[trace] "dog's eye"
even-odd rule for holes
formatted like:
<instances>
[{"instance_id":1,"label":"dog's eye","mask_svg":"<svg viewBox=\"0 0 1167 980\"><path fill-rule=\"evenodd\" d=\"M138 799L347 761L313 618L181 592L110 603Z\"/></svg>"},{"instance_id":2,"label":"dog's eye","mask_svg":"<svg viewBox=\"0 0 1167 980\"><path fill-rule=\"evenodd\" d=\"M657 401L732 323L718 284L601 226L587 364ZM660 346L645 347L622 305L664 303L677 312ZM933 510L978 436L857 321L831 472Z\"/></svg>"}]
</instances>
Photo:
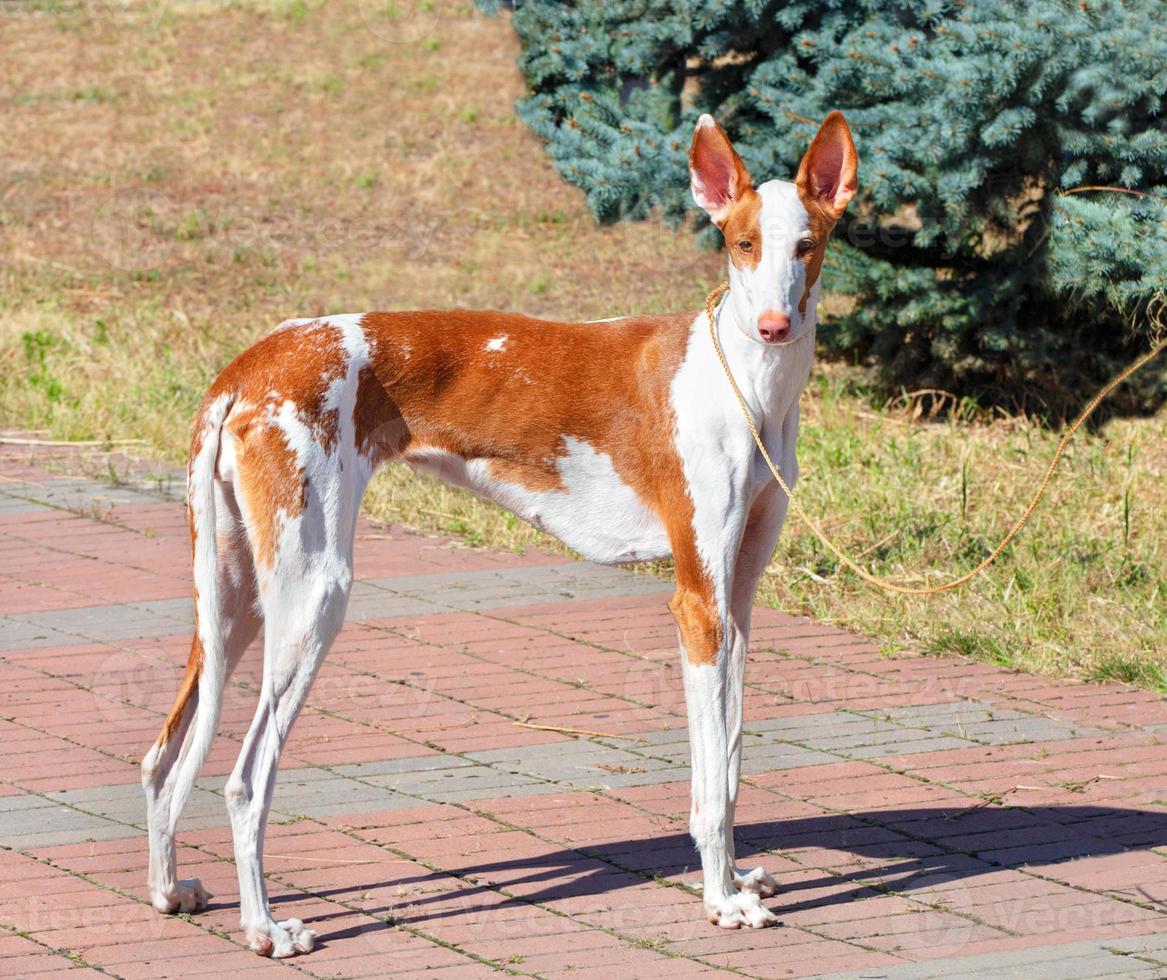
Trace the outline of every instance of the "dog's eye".
<instances>
[{"instance_id":1,"label":"dog's eye","mask_svg":"<svg viewBox=\"0 0 1167 980\"><path fill-rule=\"evenodd\" d=\"M737 247L743 252L751 252L754 244L749 240L742 240L737 243Z\"/></svg>"},{"instance_id":2,"label":"dog's eye","mask_svg":"<svg viewBox=\"0 0 1167 980\"><path fill-rule=\"evenodd\" d=\"M811 238L804 238L799 241L797 247L797 253L800 257L808 254L814 250L816 246L815 240Z\"/></svg>"}]
</instances>

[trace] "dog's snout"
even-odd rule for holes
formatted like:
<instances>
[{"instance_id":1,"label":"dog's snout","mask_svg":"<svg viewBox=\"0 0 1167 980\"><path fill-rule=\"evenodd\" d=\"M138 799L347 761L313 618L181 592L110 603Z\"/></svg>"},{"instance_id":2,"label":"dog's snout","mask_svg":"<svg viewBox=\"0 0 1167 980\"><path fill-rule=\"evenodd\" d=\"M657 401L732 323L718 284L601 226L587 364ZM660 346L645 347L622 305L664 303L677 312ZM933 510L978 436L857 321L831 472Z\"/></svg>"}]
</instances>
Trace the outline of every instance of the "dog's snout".
<instances>
[{"instance_id":1,"label":"dog's snout","mask_svg":"<svg viewBox=\"0 0 1167 980\"><path fill-rule=\"evenodd\" d=\"M758 330L761 337L766 343L777 343L785 341L789 336L791 329L790 318L788 314L770 310L762 312L758 319Z\"/></svg>"}]
</instances>

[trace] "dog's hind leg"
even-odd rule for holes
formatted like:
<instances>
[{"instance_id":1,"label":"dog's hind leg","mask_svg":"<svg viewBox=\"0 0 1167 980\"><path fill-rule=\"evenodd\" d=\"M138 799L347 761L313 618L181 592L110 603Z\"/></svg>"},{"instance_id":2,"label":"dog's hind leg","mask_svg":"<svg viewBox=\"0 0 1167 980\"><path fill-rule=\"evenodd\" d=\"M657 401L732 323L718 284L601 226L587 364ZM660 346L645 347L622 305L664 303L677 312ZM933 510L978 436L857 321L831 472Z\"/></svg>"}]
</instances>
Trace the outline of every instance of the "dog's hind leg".
<instances>
[{"instance_id":1,"label":"dog's hind leg","mask_svg":"<svg viewBox=\"0 0 1167 980\"><path fill-rule=\"evenodd\" d=\"M272 917L263 874L263 850L265 830L281 754L293 724L306 699L315 675L342 625L352 580L352 547L355 528L355 502L337 509L325 506L316 492L310 491L298 528L282 537L279 556L266 574L261 572L261 600L265 624L263 681L257 710L226 788L227 807L231 820L240 892L240 915L247 942L254 951L264 956L285 957L312 950L314 934L295 918L277 922ZM336 495L351 498L353 489L333 486Z\"/></svg>"},{"instance_id":2,"label":"dog's hind leg","mask_svg":"<svg viewBox=\"0 0 1167 980\"><path fill-rule=\"evenodd\" d=\"M262 868L264 835L281 754L291 728L306 699L317 670L342 625L351 576L313 577L300 583L272 585L264 599L266 625L264 675L259 704L236 765L225 788L233 832L235 857L239 877L241 922L250 948L264 956L283 957L311 950L314 934L295 919L276 922L271 914Z\"/></svg>"},{"instance_id":3,"label":"dog's hind leg","mask_svg":"<svg viewBox=\"0 0 1167 980\"><path fill-rule=\"evenodd\" d=\"M149 841L148 883L152 905L161 913L194 912L204 908L209 896L197 879L179 881L177 876L175 834L177 822L214 737L225 682L258 630L255 575L250 552L231 485L218 480L216 449L211 445L209 459L195 460L201 469L192 482L191 519L196 538L196 627L184 677L174 704L157 739L143 759L141 769L146 800ZM199 543L200 532L207 539Z\"/></svg>"}]
</instances>

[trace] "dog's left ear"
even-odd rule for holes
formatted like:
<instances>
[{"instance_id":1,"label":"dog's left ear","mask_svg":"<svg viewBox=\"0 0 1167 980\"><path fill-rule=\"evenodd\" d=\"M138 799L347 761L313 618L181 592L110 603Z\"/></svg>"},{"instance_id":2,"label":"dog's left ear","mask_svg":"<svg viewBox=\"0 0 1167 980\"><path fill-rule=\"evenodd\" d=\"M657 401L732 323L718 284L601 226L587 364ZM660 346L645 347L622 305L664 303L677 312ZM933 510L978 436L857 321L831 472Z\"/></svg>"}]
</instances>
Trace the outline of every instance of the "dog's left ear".
<instances>
[{"instance_id":1,"label":"dog's left ear","mask_svg":"<svg viewBox=\"0 0 1167 980\"><path fill-rule=\"evenodd\" d=\"M841 215L856 192L858 158L849 128L841 111L832 111L825 119L801 162L795 182L803 202L815 202L836 221Z\"/></svg>"},{"instance_id":2,"label":"dog's left ear","mask_svg":"<svg viewBox=\"0 0 1167 980\"><path fill-rule=\"evenodd\" d=\"M752 178L725 133L709 114L703 114L698 120L689 151L689 166L691 178L691 190L694 200L709 216L719 228L724 224L735 204L743 199L753 188Z\"/></svg>"}]
</instances>

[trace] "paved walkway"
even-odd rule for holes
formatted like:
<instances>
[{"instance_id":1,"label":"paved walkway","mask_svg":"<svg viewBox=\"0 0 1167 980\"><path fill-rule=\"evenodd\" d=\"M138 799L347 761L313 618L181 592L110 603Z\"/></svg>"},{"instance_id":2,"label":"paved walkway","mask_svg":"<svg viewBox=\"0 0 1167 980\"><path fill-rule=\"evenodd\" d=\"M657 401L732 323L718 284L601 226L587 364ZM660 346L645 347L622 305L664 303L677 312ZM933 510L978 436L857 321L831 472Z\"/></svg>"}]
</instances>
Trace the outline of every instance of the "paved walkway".
<instances>
[{"instance_id":1,"label":"paved walkway","mask_svg":"<svg viewBox=\"0 0 1167 980\"><path fill-rule=\"evenodd\" d=\"M718 932L683 886L700 878L685 826L688 808L686 726L664 582L544 555L471 550L442 537L361 523L350 621L321 674L285 757L267 847L268 884L279 912L312 921L320 948L293 961L265 962L242 948L222 786L253 710L258 667L254 649L227 692L221 736L182 825L180 865L216 893L208 912L194 917L160 917L146 904L144 811L136 766L176 693L190 638L188 535L173 483L144 477L116 488L61 474L77 463L0 449L0 976L222 977L237 974L476 977L502 970L521 975L619 978L728 972L757 977L1167 977L1167 718L1162 697L1122 687L1064 684L951 658L884 657L869 640L768 610L758 610L747 694L746 782L738 815L739 850L750 864L765 863L783 887L770 903L784 925L763 931ZM607 733L586 740L521 725L524 721Z\"/></svg>"}]
</instances>

